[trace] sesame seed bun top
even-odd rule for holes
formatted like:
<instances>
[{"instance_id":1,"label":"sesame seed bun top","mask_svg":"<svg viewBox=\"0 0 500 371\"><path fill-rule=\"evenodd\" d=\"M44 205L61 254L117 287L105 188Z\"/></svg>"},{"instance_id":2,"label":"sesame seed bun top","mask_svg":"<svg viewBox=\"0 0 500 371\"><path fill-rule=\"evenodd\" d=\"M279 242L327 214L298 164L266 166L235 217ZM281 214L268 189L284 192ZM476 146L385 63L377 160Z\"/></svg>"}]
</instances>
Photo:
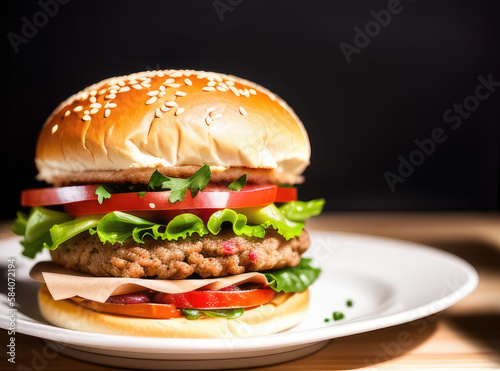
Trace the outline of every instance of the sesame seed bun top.
<instances>
[{"instance_id":1,"label":"sesame seed bun top","mask_svg":"<svg viewBox=\"0 0 500 371\"><path fill-rule=\"evenodd\" d=\"M297 183L301 181L301 174L309 163L310 147L308 136L300 120L283 100L257 84L232 76L209 72L184 70L165 70L144 72L104 80L81 91L60 104L46 121L38 139L35 162L39 172L37 178L56 185L83 183L120 182L147 183L152 172L157 168L166 176L188 177L204 164L211 165L213 181L234 180L246 172L249 182Z\"/></svg>"}]
</instances>

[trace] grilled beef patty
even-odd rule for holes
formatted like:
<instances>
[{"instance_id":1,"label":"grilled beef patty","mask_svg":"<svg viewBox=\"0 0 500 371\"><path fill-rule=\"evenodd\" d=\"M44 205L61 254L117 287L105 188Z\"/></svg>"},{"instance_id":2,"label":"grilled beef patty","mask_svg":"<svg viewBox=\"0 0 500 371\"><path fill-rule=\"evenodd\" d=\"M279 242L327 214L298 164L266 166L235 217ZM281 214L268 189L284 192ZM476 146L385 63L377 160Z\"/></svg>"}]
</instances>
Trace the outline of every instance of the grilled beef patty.
<instances>
[{"instance_id":1,"label":"grilled beef patty","mask_svg":"<svg viewBox=\"0 0 500 371\"><path fill-rule=\"evenodd\" d=\"M286 240L273 229L269 227L264 238L237 236L231 231L222 231L217 235L207 235L201 238L193 236L175 241L154 240L153 238L145 239L145 244L139 244L131 239L123 244L102 244L97 236L84 233L77 235L51 252L53 261L69 269L83 272L98 276L131 277L136 278L153 277L163 279L183 279L195 274L203 278L240 274L245 272L278 269L297 265L300 261L302 253L306 251L310 244L309 235L304 228L300 237Z\"/></svg>"}]
</instances>

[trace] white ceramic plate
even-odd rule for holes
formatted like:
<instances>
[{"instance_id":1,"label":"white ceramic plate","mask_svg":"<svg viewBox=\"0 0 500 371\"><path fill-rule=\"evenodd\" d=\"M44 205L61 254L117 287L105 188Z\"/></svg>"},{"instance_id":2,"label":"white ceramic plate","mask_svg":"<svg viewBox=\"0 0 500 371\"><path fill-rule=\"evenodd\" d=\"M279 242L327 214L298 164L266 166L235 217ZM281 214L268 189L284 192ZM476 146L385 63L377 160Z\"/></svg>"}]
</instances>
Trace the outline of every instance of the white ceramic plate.
<instances>
[{"instance_id":1,"label":"white ceramic plate","mask_svg":"<svg viewBox=\"0 0 500 371\"><path fill-rule=\"evenodd\" d=\"M5 268L8 257L16 257L16 300L18 305L16 331L41 338L56 346L59 352L83 360L112 366L139 369L217 369L261 366L295 359L314 352L326 345L330 339L360 333L403 323L427 316L442 310L462 299L474 290L478 282L477 273L468 263L453 255L428 247L408 242L370 236L313 231L311 235L312 243L307 255L313 258L313 264L322 268L322 274L311 288L311 300L307 319L297 327L279 334L241 339L173 339L143 338L95 334L61 329L48 324L41 318L36 305L36 293L39 285L26 277L34 262L19 255L18 239L3 240L0 244L1 267ZM9 326L7 315L10 310L6 296L2 293L0 324L3 329ZM336 322L331 319L333 311L343 312L345 318ZM346 301L351 299L353 306L347 307ZM36 260L48 260L46 254Z\"/></svg>"}]
</instances>

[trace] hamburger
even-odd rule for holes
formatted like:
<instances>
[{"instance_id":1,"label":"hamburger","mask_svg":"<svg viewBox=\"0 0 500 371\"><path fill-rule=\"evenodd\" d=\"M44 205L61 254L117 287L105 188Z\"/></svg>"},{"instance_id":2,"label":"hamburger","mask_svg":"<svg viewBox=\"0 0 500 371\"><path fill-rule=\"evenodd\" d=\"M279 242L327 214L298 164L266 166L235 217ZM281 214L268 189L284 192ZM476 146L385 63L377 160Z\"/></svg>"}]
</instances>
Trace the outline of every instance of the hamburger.
<instances>
[{"instance_id":1,"label":"hamburger","mask_svg":"<svg viewBox=\"0 0 500 371\"><path fill-rule=\"evenodd\" d=\"M38 301L42 316L53 325L75 330L122 335L193 338L265 335L287 329L302 321L308 308L309 288L321 271L301 255L310 247L309 237L304 225L306 219L322 212L324 200L298 201L296 185L304 181L302 175L310 160L310 144L305 128L291 108L281 99L261 86L237 77L212 72L185 70L146 71L107 79L88 87L61 103L45 121L37 141L35 163L38 170L37 180L47 183L40 188L23 190L20 204L27 209L18 213L12 230L22 236L23 254L32 258L45 249L49 249L52 261L40 263L33 268L31 276L41 283Z\"/></svg>"}]
</instances>

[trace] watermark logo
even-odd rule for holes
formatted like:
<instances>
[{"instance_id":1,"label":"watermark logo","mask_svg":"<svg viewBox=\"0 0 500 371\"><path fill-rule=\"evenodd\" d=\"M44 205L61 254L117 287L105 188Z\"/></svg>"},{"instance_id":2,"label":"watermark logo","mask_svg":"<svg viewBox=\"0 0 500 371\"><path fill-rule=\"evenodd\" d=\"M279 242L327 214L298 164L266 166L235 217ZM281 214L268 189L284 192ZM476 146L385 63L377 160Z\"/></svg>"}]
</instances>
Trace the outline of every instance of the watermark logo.
<instances>
[{"instance_id":1,"label":"watermark logo","mask_svg":"<svg viewBox=\"0 0 500 371\"><path fill-rule=\"evenodd\" d=\"M414 140L415 148L406 156L401 155L397 156L398 164L393 172L388 170L382 174L391 192L395 192L397 183L404 183L416 170L420 166L429 158L433 155L439 144L446 142L449 137L447 133L448 129L437 127L432 130L428 137ZM476 77L479 82L474 91L474 94L465 97L461 103L454 103L451 108L444 111L443 116L443 121L453 130L459 129L462 125L464 120L468 119L479 107L481 102L490 98L495 91L500 85L500 81L494 81L491 73L485 78L481 76Z\"/></svg>"},{"instance_id":2,"label":"watermark logo","mask_svg":"<svg viewBox=\"0 0 500 371\"><path fill-rule=\"evenodd\" d=\"M49 23L50 19L56 16L59 12L60 6L69 3L70 0L39 0L37 4L41 8L30 17L23 16L21 19L21 24L20 33L10 32L6 35L15 53L19 53L21 46L27 44L39 33L40 29L44 27Z\"/></svg>"},{"instance_id":3,"label":"watermark logo","mask_svg":"<svg viewBox=\"0 0 500 371\"><path fill-rule=\"evenodd\" d=\"M343 41L339 44L341 52L349 65L352 61L352 54L358 54L371 43L372 39L376 38L384 28L388 27L392 20L392 17L401 13L404 8L399 0L389 0L386 6L386 8L378 11L372 10L370 12L372 19L365 24L362 28L358 26L354 26L354 35L352 43L353 44Z\"/></svg>"},{"instance_id":4,"label":"watermark logo","mask_svg":"<svg viewBox=\"0 0 500 371\"><path fill-rule=\"evenodd\" d=\"M238 6L244 1L242 0L213 0L212 4L221 22L225 21L225 16L224 14L228 12L233 12L237 6Z\"/></svg>"}]
</instances>

